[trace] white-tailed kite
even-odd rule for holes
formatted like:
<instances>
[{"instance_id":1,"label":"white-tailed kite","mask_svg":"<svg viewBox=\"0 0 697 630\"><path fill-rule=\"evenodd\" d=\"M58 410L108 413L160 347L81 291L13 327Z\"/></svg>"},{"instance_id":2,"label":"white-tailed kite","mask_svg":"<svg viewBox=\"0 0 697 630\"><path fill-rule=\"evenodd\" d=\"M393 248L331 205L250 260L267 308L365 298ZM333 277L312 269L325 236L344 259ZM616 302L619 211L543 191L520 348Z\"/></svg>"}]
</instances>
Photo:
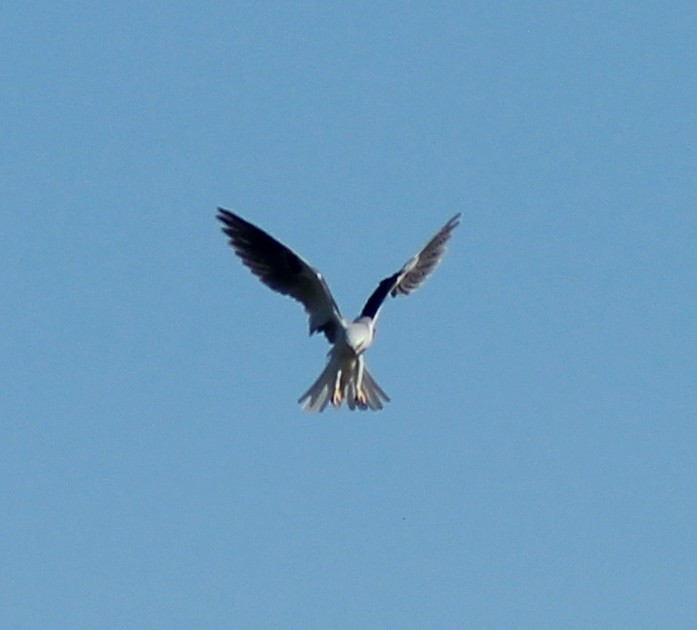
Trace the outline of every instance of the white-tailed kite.
<instances>
[{"instance_id":1,"label":"white-tailed kite","mask_svg":"<svg viewBox=\"0 0 697 630\"><path fill-rule=\"evenodd\" d=\"M323 411L330 401L337 408L346 399L349 408L380 410L389 398L366 369L363 354L373 341L376 321L383 303L387 296L407 295L420 286L440 262L452 232L459 223L460 214L455 215L428 241L426 245L397 272L382 280L366 302L359 317L352 322L344 320L322 275L299 256L267 233L228 210L219 208L217 217L224 225L222 230L229 238L230 245L246 266L269 287L300 302L308 313L310 334L322 332L332 345L327 364L318 378L298 400L306 411Z\"/></svg>"}]
</instances>

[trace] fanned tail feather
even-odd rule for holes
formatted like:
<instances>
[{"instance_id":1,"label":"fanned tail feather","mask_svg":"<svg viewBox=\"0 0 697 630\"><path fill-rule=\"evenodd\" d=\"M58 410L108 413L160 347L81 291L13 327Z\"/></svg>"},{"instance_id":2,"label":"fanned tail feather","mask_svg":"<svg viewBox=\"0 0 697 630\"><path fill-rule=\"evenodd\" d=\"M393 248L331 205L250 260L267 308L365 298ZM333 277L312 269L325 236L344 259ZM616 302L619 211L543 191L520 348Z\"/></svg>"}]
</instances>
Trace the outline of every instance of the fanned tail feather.
<instances>
[{"instance_id":1,"label":"fanned tail feather","mask_svg":"<svg viewBox=\"0 0 697 630\"><path fill-rule=\"evenodd\" d=\"M342 370L339 386L341 393L341 397L336 406L340 406L345 399L349 409L374 410L379 410L383 408L383 402L390 402L389 397L376 382L364 365L363 370L361 390L365 398L365 403L359 399L357 382L358 372L357 368L358 362L354 359L347 363L340 360L337 356L330 352L330 357L324 369L316 380L298 400L304 410L310 412L322 412L332 400L333 395L339 369Z\"/></svg>"},{"instance_id":2,"label":"fanned tail feather","mask_svg":"<svg viewBox=\"0 0 697 630\"><path fill-rule=\"evenodd\" d=\"M337 362L331 357L327 364L317 379L299 399L298 401L306 412L322 412L327 406L330 400L332 394L338 368Z\"/></svg>"},{"instance_id":3,"label":"fanned tail feather","mask_svg":"<svg viewBox=\"0 0 697 630\"><path fill-rule=\"evenodd\" d=\"M383 408L382 402L389 402L390 398L376 382L368 370L364 367L363 378L363 392L365 393L368 405L372 410L378 410Z\"/></svg>"}]
</instances>

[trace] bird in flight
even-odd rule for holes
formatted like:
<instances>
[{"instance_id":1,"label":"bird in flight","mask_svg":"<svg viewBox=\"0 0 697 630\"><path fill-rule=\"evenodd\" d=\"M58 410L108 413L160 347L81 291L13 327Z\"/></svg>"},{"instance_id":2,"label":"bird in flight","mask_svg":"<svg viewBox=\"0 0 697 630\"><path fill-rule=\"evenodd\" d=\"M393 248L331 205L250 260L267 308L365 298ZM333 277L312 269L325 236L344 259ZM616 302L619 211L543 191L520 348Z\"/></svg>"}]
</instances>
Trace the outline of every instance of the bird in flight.
<instances>
[{"instance_id":1,"label":"bird in flight","mask_svg":"<svg viewBox=\"0 0 697 630\"><path fill-rule=\"evenodd\" d=\"M345 399L349 408L380 410L390 399L367 370L363 354L373 341L376 322L381 308L387 296L407 295L419 287L437 266L445 253L445 247L454 229L459 225L460 213L454 216L427 242L425 246L398 271L382 280L367 300L359 316L352 323L344 319L322 275L300 256L259 228L226 209L218 208L217 218L223 223L222 231L229 237L230 245L245 265L265 284L276 292L289 296L302 304L308 316L310 335L321 331L332 346L325 369L298 401L307 412L322 412L329 403L338 408Z\"/></svg>"}]
</instances>

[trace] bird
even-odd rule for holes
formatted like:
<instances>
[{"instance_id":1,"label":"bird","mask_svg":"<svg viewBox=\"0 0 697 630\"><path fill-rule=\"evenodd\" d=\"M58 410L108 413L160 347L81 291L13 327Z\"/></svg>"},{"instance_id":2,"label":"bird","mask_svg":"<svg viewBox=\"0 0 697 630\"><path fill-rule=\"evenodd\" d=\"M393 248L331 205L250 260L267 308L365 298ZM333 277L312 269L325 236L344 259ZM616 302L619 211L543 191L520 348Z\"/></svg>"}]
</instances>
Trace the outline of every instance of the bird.
<instances>
[{"instance_id":1,"label":"bird","mask_svg":"<svg viewBox=\"0 0 697 630\"><path fill-rule=\"evenodd\" d=\"M326 365L316 380L298 400L303 410L310 412L323 412L330 402L337 409L345 402L350 410L379 410L391 399L378 384L366 367L364 354L374 340L377 320L384 302L388 296L408 295L422 284L441 261L453 231L460 223L461 213L456 214L443 225L416 255L411 258L397 271L381 280L364 305L358 317L349 322L342 315L322 274L296 253L260 228L227 209L218 208L217 216L233 250L247 268L268 287L301 303L307 314L309 322L309 334L322 333L331 345Z\"/></svg>"}]
</instances>

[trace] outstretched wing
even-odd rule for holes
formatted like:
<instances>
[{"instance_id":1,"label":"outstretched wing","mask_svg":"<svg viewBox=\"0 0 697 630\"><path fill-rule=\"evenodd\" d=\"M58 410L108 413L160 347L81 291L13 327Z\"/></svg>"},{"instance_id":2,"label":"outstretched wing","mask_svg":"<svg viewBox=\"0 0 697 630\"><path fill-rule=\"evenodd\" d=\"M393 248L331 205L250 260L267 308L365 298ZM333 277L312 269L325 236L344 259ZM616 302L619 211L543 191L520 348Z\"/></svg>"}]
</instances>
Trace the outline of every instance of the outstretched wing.
<instances>
[{"instance_id":1,"label":"outstretched wing","mask_svg":"<svg viewBox=\"0 0 697 630\"><path fill-rule=\"evenodd\" d=\"M458 213L449 220L428 242L424 247L397 272L387 278L383 279L367 301L360 315L370 317L375 320L384 301L388 296L407 295L418 288L432 272L439 263L445 253L447 241L450 239L452 231L459 225L461 213Z\"/></svg>"},{"instance_id":2,"label":"outstretched wing","mask_svg":"<svg viewBox=\"0 0 697 630\"><path fill-rule=\"evenodd\" d=\"M223 231L229 238L230 245L243 262L262 282L275 291L291 297L301 303L308 314L310 333L323 332L331 344L335 341L337 329L343 324L341 314L322 275L291 250L259 228L226 209L219 208L217 217L223 224Z\"/></svg>"}]
</instances>

